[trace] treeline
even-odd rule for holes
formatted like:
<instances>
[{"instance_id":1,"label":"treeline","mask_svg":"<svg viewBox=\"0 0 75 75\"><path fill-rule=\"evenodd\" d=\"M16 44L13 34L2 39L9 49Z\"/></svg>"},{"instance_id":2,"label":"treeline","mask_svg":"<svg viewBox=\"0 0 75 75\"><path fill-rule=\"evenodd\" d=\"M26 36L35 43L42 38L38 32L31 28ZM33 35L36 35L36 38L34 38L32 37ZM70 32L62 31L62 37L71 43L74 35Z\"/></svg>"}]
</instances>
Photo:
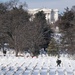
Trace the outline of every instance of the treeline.
<instances>
[{"instance_id":1,"label":"treeline","mask_svg":"<svg viewBox=\"0 0 75 75\"><path fill-rule=\"evenodd\" d=\"M26 9L26 5L27 7L26 3L20 4L19 6L18 1L14 0L13 0L11 1L10 1L6 3L0 3L0 48L3 48L4 51L4 44L7 43L9 44L9 48L13 48L16 52L16 57L18 54L18 52L22 52L26 50L30 50L33 54L34 55L35 55L39 54L39 50L42 48L45 48L43 49L47 48L50 41L51 37L52 30L50 29L50 25L46 23L45 15L43 11L39 11L39 12L35 14L35 17L32 22L30 19L32 15L30 15Z\"/></svg>"},{"instance_id":2,"label":"treeline","mask_svg":"<svg viewBox=\"0 0 75 75\"><path fill-rule=\"evenodd\" d=\"M75 54L75 6L74 6L70 9L67 7L63 13L59 15L59 19L56 23L56 24L59 28L59 33L61 33L62 34L61 39L60 48L63 53L67 53L72 55Z\"/></svg>"},{"instance_id":3,"label":"treeline","mask_svg":"<svg viewBox=\"0 0 75 75\"><path fill-rule=\"evenodd\" d=\"M32 21L31 19L32 15L29 14L27 8L27 4L25 3L19 4L19 1L18 0L14 0L4 3L0 3L0 48L3 48L4 51L4 44L7 43L9 44L9 48L13 48L16 52L16 55L17 57L19 52L23 52L29 50L30 50L30 53L31 51L33 55L37 55L39 54L39 50L42 48L47 49L48 53L51 54L59 54L60 52L63 53L73 54L72 55L75 53L75 7L74 5L71 9L67 8L65 10L62 14L59 15L59 17L58 21L51 25L47 23L46 21L45 14L43 11L39 11L39 12L35 14L35 16ZM53 27L53 26L57 27L58 25L59 29L59 32L57 33L62 35L61 36L59 40L57 40L61 42L59 43L58 44L56 40L53 35L56 33L53 31L52 32L51 26Z\"/></svg>"}]
</instances>

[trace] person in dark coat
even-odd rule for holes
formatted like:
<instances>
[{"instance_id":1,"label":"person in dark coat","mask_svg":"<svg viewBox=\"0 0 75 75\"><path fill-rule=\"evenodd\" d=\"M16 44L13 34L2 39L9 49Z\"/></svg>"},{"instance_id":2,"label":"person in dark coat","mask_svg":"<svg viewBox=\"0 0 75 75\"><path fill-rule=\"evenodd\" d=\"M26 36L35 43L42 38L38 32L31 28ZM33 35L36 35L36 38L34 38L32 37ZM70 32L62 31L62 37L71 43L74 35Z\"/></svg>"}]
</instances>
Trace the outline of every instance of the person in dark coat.
<instances>
[{"instance_id":1,"label":"person in dark coat","mask_svg":"<svg viewBox=\"0 0 75 75\"><path fill-rule=\"evenodd\" d=\"M58 64L56 65L60 67L61 61L59 58L58 58L56 62Z\"/></svg>"},{"instance_id":2,"label":"person in dark coat","mask_svg":"<svg viewBox=\"0 0 75 75\"><path fill-rule=\"evenodd\" d=\"M6 55L6 50L3 50L3 53L5 57Z\"/></svg>"}]
</instances>

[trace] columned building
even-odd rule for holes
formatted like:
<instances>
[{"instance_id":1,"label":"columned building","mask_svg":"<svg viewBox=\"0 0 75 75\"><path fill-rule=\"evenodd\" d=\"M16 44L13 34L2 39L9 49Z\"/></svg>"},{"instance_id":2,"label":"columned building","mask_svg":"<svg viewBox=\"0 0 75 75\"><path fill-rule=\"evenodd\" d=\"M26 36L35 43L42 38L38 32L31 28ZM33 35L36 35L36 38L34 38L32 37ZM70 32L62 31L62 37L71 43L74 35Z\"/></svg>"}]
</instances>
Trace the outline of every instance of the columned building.
<instances>
[{"instance_id":1,"label":"columned building","mask_svg":"<svg viewBox=\"0 0 75 75\"><path fill-rule=\"evenodd\" d=\"M40 8L38 9L29 9L28 11L30 15L31 13L32 17L31 19L32 19L36 16L33 15L37 13L40 11L43 11L46 15L46 19L48 23L53 23L57 21L58 19L58 9L51 9L41 8L43 9Z\"/></svg>"}]
</instances>

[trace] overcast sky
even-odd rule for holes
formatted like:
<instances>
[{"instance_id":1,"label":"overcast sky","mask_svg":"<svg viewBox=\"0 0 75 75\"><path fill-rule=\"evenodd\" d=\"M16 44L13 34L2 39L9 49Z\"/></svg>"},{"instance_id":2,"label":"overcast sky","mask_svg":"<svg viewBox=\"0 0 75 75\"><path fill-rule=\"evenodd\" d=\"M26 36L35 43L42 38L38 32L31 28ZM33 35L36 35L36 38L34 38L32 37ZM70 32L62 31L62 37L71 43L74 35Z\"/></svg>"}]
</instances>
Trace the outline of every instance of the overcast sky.
<instances>
[{"instance_id":1,"label":"overcast sky","mask_svg":"<svg viewBox=\"0 0 75 75\"><path fill-rule=\"evenodd\" d=\"M46 8L57 9L61 12L65 11L64 10L64 8L69 7L70 8L75 5L75 0L19 0L23 2L25 1L28 5L28 8ZM0 0L0 2L4 2L9 0Z\"/></svg>"}]
</instances>

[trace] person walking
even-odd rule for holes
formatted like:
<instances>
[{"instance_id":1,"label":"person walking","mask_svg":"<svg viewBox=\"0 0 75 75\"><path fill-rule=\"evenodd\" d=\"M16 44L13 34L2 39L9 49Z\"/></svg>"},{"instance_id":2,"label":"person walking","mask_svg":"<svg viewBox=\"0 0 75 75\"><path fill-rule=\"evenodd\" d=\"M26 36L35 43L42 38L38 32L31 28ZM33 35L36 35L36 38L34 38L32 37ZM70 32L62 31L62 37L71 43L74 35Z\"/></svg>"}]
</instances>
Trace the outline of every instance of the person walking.
<instances>
[{"instance_id":1,"label":"person walking","mask_svg":"<svg viewBox=\"0 0 75 75\"><path fill-rule=\"evenodd\" d=\"M59 58L58 58L56 62L58 64L56 65L60 67L61 61Z\"/></svg>"},{"instance_id":2,"label":"person walking","mask_svg":"<svg viewBox=\"0 0 75 75\"><path fill-rule=\"evenodd\" d=\"M6 55L6 50L3 50L3 53L5 57Z\"/></svg>"}]
</instances>

